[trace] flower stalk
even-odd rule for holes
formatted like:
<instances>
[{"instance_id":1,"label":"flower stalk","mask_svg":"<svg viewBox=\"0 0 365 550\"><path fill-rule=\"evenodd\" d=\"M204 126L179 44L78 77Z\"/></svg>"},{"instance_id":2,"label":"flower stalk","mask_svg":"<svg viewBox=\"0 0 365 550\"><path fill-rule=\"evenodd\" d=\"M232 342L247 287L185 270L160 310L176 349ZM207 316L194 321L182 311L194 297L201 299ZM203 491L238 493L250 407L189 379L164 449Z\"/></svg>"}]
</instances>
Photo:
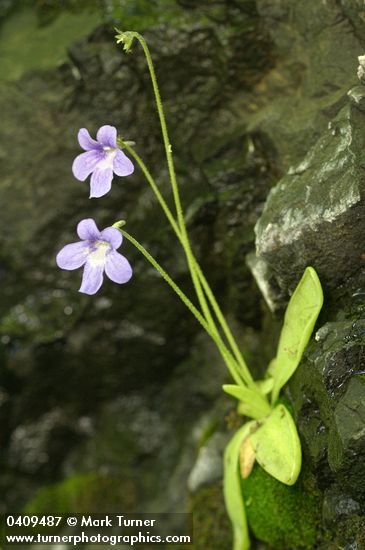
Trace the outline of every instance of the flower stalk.
<instances>
[{"instance_id":1,"label":"flower stalk","mask_svg":"<svg viewBox=\"0 0 365 550\"><path fill-rule=\"evenodd\" d=\"M170 143L164 110L152 60L147 43L139 33L135 32L122 33L118 31L117 42L124 42L128 44L126 51L128 52L134 37L138 40L142 47L145 54L155 97L155 101L160 123L171 184L177 216L177 224L166 202L162 196L153 178L142 160L130 145L122 140L119 142L137 162L156 196L170 224L184 249L195 290L205 318L211 331L215 333L218 340L221 338L207 302L207 298L221 327L237 361L239 374L242 379L254 392L258 390L236 342L206 279L192 251L186 227L172 154L172 148Z\"/></svg>"},{"instance_id":2,"label":"flower stalk","mask_svg":"<svg viewBox=\"0 0 365 550\"><path fill-rule=\"evenodd\" d=\"M160 274L163 278L170 286L190 311L213 340L217 346L233 378L238 385L242 385L242 381L238 374L238 366L236 361L225 345L217 332L213 331L199 311L180 288L160 265L142 245L133 237L121 227L125 225L124 221L114 223L113 227L117 228L125 238L133 244Z\"/></svg>"},{"instance_id":3,"label":"flower stalk","mask_svg":"<svg viewBox=\"0 0 365 550\"><path fill-rule=\"evenodd\" d=\"M165 115L157 80L152 60L147 43L139 33L130 31L127 33L120 33L117 37L117 42L122 41L125 45L125 51L129 51L134 38L141 44L145 55L150 75L154 94L157 111L159 117L163 140L172 190L176 209L178 225L180 230L181 241L186 257L195 290L205 318L211 330L218 336L218 331L212 316L203 291L195 266L189 239L187 233L176 175L172 155L172 148L169 138Z\"/></svg>"}]
</instances>

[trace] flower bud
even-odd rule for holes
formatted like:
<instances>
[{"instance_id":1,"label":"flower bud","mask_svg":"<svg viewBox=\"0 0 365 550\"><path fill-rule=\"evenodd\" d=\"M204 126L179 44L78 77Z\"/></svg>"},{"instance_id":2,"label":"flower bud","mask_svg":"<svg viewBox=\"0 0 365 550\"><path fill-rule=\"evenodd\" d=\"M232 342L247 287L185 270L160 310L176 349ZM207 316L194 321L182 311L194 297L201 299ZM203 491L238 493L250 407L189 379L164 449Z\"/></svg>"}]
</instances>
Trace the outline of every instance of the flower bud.
<instances>
[{"instance_id":1,"label":"flower bud","mask_svg":"<svg viewBox=\"0 0 365 550\"><path fill-rule=\"evenodd\" d=\"M116 38L117 44L122 43L123 43L123 48L126 53L130 51L133 41L134 37L134 33L133 33L129 31L123 32L118 29L114 29L117 31Z\"/></svg>"}]
</instances>

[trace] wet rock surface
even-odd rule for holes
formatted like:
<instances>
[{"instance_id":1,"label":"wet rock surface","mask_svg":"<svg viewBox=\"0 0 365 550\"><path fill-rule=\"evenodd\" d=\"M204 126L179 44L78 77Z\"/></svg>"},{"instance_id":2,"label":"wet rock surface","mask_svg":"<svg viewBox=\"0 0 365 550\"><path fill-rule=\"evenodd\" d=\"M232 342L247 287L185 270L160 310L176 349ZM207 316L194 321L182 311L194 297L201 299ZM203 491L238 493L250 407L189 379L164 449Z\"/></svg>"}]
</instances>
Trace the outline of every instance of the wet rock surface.
<instances>
[{"instance_id":1,"label":"wet rock surface","mask_svg":"<svg viewBox=\"0 0 365 550\"><path fill-rule=\"evenodd\" d=\"M313 486L322 493L321 523L326 534L319 537L316 548L334 548L336 544L351 548L364 548L365 510L363 478L365 434L363 413L364 391L363 287L364 283L363 246L364 222L364 150L365 120L362 102L364 87L356 83L357 56L362 54L362 44L357 41L358 33L353 31L363 26L356 3L331 3L332 11L328 12L329 5L317 4L317 22L309 28L305 13L294 29L291 39L300 44L304 36L312 40L306 52L316 43L322 55L315 55L307 67L308 60L303 52L302 79L300 89L305 90L305 98L300 104L305 109L309 102L316 101L318 117L314 125L313 120L301 155L291 154L285 167L285 173L269 194L263 213L256 225L256 252L250 255L248 262L270 308L280 314L306 266L312 265L319 275L325 292L325 305L318 324L319 329L300 366L290 382L287 393L293 405L302 440L305 460L311 472L304 470L303 479L312 480ZM283 39L282 26L289 20L288 3L262 2L262 16L279 21L275 32L278 40ZM337 72L332 61L333 28L343 36L347 46L336 56ZM296 20L302 7L298 2L289 15ZM323 69L315 80L313 70L318 71L320 63ZM347 83L343 78L350 67L353 72L346 77ZM304 114L300 106L294 117ZM332 19L334 26L330 32L328 25ZM323 99L327 105L323 110L320 105Z\"/></svg>"},{"instance_id":2,"label":"wet rock surface","mask_svg":"<svg viewBox=\"0 0 365 550\"><path fill-rule=\"evenodd\" d=\"M362 285L364 274L362 237L365 228L363 215L364 143L365 116L356 106L346 105L333 120L329 121L328 128L300 163L291 168L269 195L264 212L256 226L256 256L252 261L253 268L258 276L258 282L267 294L267 299L273 308L280 307L280 298L288 291L293 291L295 284L307 265L312 265L318 273L322 283L332 299L336 301L336 308L349 301ZM267 276L260 279L260 272L269 273L270 281Z\"/></svg>"},{"instance_id":3,"label":"wet rock surface","mask_svg":"<svg viewBox=\"0 0 365 550\"><path fill-rule=\"evenodd\" d=\"M144 56L136 45L128 57L114 43L112 25L101 25L86 39L69 45L69 62L46 72L31 72L18 81L1 86L0 264L2 295L0 306L0 407L3 510L17 510L26 505L41 513L54 502L108 510L109 487L128 487L128 510L194 510L199 518L198 548L228 548L231 535L222 505L218 470L225 438L229 435L225 420L233 404L221 395L221 384L228 379L218 356L173 294L127 242L122 249L135 268L132 283L122 288L107 281L99 295L91 299L77 293L81 272L59 272L53 260L60 247L74 240L78 220L94 216L100 228L126 218L128 230L145 245L187 293L193 293L184 260L141 174L114 180L112 192L101 200L88 200L88 184L75 181L69 168L79 150L75 137L80 126L93 132L103 124L115 124L123 137L132 139L169 200L168 179ZM295 520L269 538L262 499L251 500L250 517L258 548L309 548L364 547L364 468L363 261L364 117L361 88L355 90L357 59L364 51L362 11L358 2L268 0L196 3L182 0L178 3L195 18L194 23L172 24L146 30L165 104L181 189L194 248L251 364L261 373L272 354L278 323L269 315L259 290L279 316L306 265L315 266L324 284L326 303L317 334L286 392L297 418L304 451L304 472L298 492L281 492L282 506L304 511L308 522L295 532ZM256 482L272 494L270 515L277 512L275 488L256 471ZM256 223L256 253L246 265L245 258L255 247L254 227Z\"/></svg>"},{"instance_id":4,"label":"wet rock surface","mask_svg":"<svg viewBox=\"0 0 365 550\"><path fill-rule=\"evenodd\" d=\"M324 494L323 505L323 522L331 529L340 533L340 540L344 542L343 527L350 517L363 515L365 503L364 499L365 489L363 482L364 460L364 416L363 406L365 395L364 376L365 372L364 353L364 321L350 321L326 323L317 333L316 340L307 351L305 358L289 384L289 394L294 407L301 433L304 450L319 487ZM346 542L362 532L363 527L348 533Z\"/></svg>"}]
</instances>

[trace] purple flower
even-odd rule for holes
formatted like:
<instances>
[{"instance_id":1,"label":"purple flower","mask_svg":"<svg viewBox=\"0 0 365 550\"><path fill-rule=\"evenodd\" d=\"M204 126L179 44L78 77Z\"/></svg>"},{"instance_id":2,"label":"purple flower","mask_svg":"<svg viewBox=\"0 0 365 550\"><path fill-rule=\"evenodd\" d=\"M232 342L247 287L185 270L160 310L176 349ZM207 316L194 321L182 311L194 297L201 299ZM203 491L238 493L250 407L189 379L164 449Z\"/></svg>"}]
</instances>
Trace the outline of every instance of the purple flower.
<instances>
[{"instance_id":1,"label":"purple flower","mask_svg":"<svg viewBox=\"0 0 365 550\"><path fill-rule=\"evenodd\" d=\"M121 149L117 146L117 130L114 126L105 125L100 128L97 133L97 140L92 139L87 129L83 128L78 131L78 140L80 145L86 152L81 154L76 157L73 163L72 170L74 175L78 180L83 181L91 174L90 187L90 198L95 197L101 197L110 191L113 177L113 172L119 176L127 176L133 173L134 169L134 165Z\"/></svg>"},{"instance_id":2,"label":"purple flower","mask_svg":"<svg viewBox=\"0 0 365 550\"><path fill-rule=\"evenodd\" d=\"M80 221L76 229L81 241L67 245L61 249L56 258L56 263L61 269L72 270L84 266L82 282L79 291L91 295L95 294L100 288L103 282L103 277L104 271L109 278L114 282L121 284L129 281L132 275L132 269L127 259L116 251L121 245L123 238L119 230L113 227L109 227L100 232L98 229L94 220L89 218Z\"/></svg>"}]
</instances>

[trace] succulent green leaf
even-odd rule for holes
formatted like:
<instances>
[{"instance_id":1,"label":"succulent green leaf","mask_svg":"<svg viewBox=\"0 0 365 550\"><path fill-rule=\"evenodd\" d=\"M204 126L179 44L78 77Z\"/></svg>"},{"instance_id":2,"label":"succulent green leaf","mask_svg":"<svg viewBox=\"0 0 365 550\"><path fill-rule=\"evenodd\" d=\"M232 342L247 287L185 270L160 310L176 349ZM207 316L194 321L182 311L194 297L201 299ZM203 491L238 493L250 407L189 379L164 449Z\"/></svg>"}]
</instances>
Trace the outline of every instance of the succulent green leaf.
<instances>
[{"instance_id":1,"label":"succulent green leaf","mask_svg":"<svg viewBox=\"0 0 365 550\"><path fill-rule=\"evenodd\" d=\"M281 404L276 407L272 413L264 422L251 436L251 443L255 453L255 457L260 466L272 476L281 482L287 485L293 485L296 481L299 475L301 467L301 447L299 438L295 424L291 415L284 405Z\"/></svg>"},{"instance_id":2,"label":"succulent green leaf","mask_svg":"<svg viewBox=\"0 0 365 550\"><path fill-rule=\"evenodd\" d=\"M266 398L257 391L257 392L242 386L234 385L224 385L223 390L228 394L234 397L240 401L239 408L240 413L255 419L260 420L270 414L272 410Z\"/></svg>"},{"instance_id":3,"label":"succulent green leaf","mask_svg":"<svg viewBox=\"0 0 365 550\"><path fill-rule=\"evenodd\" d=\"M241 475L239 466L240 448L243 442L248 436L256 424L256 421L250 421L240 428L235 434L226 447L224 455L224 495L227 512L232 524L233 532L233 550L248 550L250 547L250 541L241 484Z\"/></svg>"},{"instance_id":4,"label":"succulent green leaf","mask_svg":"<svg viewBox=\"0 0 365 550\"><path fill-rule=\"evenodd\" d=\"M272 375L274 379L274 386L272 394L272 402L274 403L278 397L280 390L293 374L300 362L303 353L312 333L315 324L323 303L323 293L319 279L314 269L308 266L303 275L290 300L285 314L284 323L281 333L276 357L270 366Z\"/></svg>"},{"instance_id":5,"label":"succulent green leaf","mask_svg":"<svg viewBox=\"0 0 365 550\"><path fill-rule=\"evenodd\" d=\"M274 380L272 377L268 377L268 378L261 380L256 381L256 385L258 388L261 394L265 395L269 394L272 390L274 385Z\"/></svg>"},{"instance_id":6,"label":"succulent green leaf","mask_svg":"<svg viewBox=\"0 0 365 550\"><path fill-rule=\"evenodd\" d=\"M276 365L276 357L274 357L270 362L268 366L267 373L268 376L272 376L275 371Z\"/></svg>"}]
</instances>

